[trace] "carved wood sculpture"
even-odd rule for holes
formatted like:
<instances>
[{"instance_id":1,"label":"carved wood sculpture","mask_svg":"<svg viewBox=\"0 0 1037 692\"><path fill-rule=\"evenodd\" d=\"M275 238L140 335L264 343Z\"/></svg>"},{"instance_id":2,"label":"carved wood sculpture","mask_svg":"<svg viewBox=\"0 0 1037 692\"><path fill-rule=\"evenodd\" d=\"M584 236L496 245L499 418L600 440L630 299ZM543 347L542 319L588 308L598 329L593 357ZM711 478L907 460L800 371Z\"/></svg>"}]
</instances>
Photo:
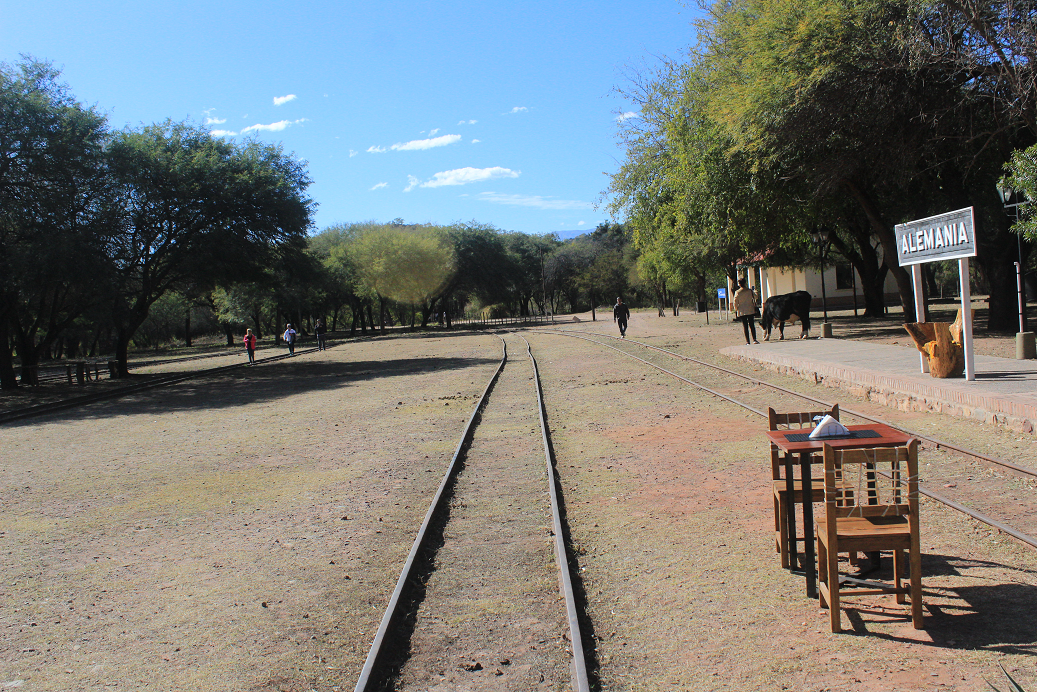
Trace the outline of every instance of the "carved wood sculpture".
<instances>
[{"instance_id":1,"label":"carved wood sculpture","mask_svg":"<svg viewBox=\"0 0 1037 692\"><path fill-rule=\"evenodd\" d=\"M904 327L911 336L920 352L926 354L931 375L937 378L959 377L964 373L965 361L962 335L963 329L962 310L959 308L956 320L952 324L940 322L905 323Z\"/></svg>"}]
</instances>

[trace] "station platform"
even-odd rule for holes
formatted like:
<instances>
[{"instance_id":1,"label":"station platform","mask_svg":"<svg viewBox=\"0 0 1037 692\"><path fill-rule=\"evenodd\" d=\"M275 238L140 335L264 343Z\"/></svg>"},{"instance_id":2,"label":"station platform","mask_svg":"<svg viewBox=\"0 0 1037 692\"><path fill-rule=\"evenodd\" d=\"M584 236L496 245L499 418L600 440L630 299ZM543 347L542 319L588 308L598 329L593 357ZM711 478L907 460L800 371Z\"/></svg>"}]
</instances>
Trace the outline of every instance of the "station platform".
<instances>
[{"instance_id":1,"label":"station platform","mask_svg":"<svg viewBox=\"0 0 1037 692\"><path fill-rule=\"evenodd\" d=\"M1018 431L1034 434L1037 429L1037 360L1017 360L975 355L975 381L958 378L938 379L920 371L920 355L916 348L841 339L793 339L721 348L721 354L742 361L759 365L773 371L805 378L816 383L844 389L873 401L901 409L938 412L1005 426Z\"/></svg>"}]
</instances>

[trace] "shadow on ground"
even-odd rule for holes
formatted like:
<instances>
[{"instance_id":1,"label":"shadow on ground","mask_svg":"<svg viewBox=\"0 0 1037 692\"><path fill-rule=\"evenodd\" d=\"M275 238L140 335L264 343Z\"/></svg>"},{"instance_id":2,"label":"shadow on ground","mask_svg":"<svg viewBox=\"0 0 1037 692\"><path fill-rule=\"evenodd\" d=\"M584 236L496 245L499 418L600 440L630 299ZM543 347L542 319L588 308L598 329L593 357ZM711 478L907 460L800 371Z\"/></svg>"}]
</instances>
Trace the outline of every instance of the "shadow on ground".
<instances>
[{"instance_id":1,"label":"shadow on ground","mask_svg":"<svg viewBox=\"0 0 1037 692\"><path fill-rule=\"evenodd\" d=\"M314 391L333 391L360 385L366 381L381 378L401 377L495 366L500 362L498 358L422 358L344 362L311 361L301 357L248 367L240 367L212 375L201 374L198 378L76 408L5 424L5 428L38 426L43 422L67 422L143 414L159 414L180 411L208 409L220 410L258 402L275 401L291 395ZM483 373L473 372L473 381L484 379ZM405 401L408 393L401 390L400 398Z\"/></svg>"},{"instance_id":2,"label":"shadow on ground","mask_svg":"<svg viewBox=\"0 0 1037 692\"><path fill-rule=\"evenodd\" d=\"M998 563L934 554L923 554L923 601L925 605L925 629L932 641L931 646L953 649L994 651L999 653L1032 656L1037 655L1037 620L1032 616L1033 606L1037 601L1037 586L1022 580L1032 581L1032 571ZM869 627L880 620L903 620L909 624L909 617L888 612L897 608L890 596L881 611L871 606L859 607L850 595L844 606L844 612L853 627L845 633L903 641L910 640L890 634L874 631ZM883 569L875 576L888 580L891 576L891 559L883 558ZM946 584L963 581L977 585L940 586ZM988 577L975 574L975 570L996 572Z\"/></svg>"}]
</instances>

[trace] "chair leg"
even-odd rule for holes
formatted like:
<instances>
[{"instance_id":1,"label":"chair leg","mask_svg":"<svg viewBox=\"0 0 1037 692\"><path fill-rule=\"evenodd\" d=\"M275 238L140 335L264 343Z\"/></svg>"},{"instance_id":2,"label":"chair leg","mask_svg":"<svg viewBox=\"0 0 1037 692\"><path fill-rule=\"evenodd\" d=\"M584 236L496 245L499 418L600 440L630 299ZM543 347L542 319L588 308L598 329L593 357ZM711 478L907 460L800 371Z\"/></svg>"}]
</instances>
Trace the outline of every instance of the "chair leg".
<instances>
[{"instance_id":1,"label":"chair leg","mask_svg":"<svg viewBox=\"0 0 1037 692\"><path fill-rule=\"evenodd\" d=\"M778 495L774 495L774 505L777 530L778 551L780 555L781 563L782 568L788 569L790 565L787 518L785 514L785 503L782 497Z\"/></svg>"},{"instance_id":2,"label":"chair leg","mask_svg":"<svg viewBox=\"0 0 1037 692\"><path fill-rule=\"evenodd\" d=\"M921 561L920 548L916 542L910 550L910 578L912 621L915 629L924 629L923 614L922 592L921 573Z\"/></svg>"},{"instance_id":3,"label":"chair leg","mask_svg":"<svg viewBox=\"0 0 1037 692\"><path fill-rule=\"evenodd\" d=\"M820 587L818 591L820 608L825 608L830 607L825 596L825 592L828 588L828 575L827 550L822 540L817 540L818 572L818 578Z\"/></svg>"},{"instance_id":4,"label":"chair leg","mask_svg":"<svg viewBox=\"0 0 1037 692\"><path fill-rule=\"evenodd\" d=\"M894 587L896 590L896 602L903 605L907 601L906 596L903 590L903 577L905 565L904 560L904 550L893 550L893 567Z\"/></svg>"},{"instance_id":5,"label":"chair leg","mask_svg":"<svg viewBox=\"0 0 1037 692\"><path fill-rule=\"evenodd\" d=\"M827 565L829 592L829 602L831 625L832 633L841 633L840 588L838 566L838 549L837 545L831 545L827 547L826 561Z\"/></svg>"}]
</instances>

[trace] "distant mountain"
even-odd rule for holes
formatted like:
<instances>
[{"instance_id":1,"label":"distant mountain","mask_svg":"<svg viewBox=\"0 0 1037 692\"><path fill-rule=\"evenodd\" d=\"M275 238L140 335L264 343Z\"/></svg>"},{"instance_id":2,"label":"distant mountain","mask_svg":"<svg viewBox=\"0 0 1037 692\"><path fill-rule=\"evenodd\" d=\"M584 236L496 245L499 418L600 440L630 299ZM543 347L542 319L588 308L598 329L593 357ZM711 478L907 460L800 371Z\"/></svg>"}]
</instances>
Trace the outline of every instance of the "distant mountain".
<instances>
[{"instance_id":1,"label":"distant mountain","mask_svg":"<svg viewBox=\"0 0 1037 692\"><path fill-rule=\"evenodd\" d=\"M558 236L561 240L566 240L574 238L578 236L591 233L594 229L589 227L588 229L572 230L560 231L556 232Z\"/></svg>"}]
</instances>

